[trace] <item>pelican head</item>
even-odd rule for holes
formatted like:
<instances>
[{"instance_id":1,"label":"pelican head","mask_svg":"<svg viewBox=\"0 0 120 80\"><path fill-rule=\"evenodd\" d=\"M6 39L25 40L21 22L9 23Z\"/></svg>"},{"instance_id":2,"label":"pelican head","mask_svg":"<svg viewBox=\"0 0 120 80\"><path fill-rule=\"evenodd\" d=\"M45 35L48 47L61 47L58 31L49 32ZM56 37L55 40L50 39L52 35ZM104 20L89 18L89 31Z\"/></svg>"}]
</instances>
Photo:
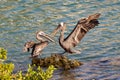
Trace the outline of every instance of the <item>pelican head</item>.
<instances>
[{"instance_id":1,"label":"pelican head","mask_svg":"<svg viewBox=\"0 0 120 80\"><path fill-rule=\"evenodd\" d=\"M42 31L38 31L36 34L36 38L40 41L44 41L44 39L47 39L51 41L52 42L56 42L54 40L50 38L50 36Z\"/></svg>"},{"instance_id":2,"label":"pelican head","mask_svg":"<svg viewBox=\"0 0 120 80\"><path fill-rule=\"evenodd\" d=\"M55 28L51 35L54 36L56 35L59 30L64 31L66 30L66 23L62 22L60 22L57 27L58 28Z\"/></svg>"},{"instance_id":3,"label":"pelican head","mask_svg":"<svg viewBox=\"0 0 120 80\"><path fill-rule=\"evenodd\" d=\"M61 22L60 25L61 26L63 27L64 26L64 22Z\"/></svg>"},{"instance_id":4,"label":"pelican head","mask_svg":"<svg viewBox=\"0 0 120 80\"><path fill-rule=\"evenodd\" d=\"M66 29L66 23L62 22L58 25L58 28L63 31L67 30Z\"/></svg>"}]
</instances>

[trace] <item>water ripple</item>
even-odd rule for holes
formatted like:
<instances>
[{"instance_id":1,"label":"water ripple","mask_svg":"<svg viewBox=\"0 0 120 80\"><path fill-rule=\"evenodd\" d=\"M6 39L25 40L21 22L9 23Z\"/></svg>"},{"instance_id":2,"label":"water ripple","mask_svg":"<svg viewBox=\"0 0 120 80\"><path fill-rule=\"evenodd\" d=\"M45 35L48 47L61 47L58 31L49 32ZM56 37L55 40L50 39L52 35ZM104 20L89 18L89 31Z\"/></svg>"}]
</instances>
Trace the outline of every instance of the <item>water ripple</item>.
<instances>
[{"instance_id":1,"label":"water ripple","mask_svg":"<svg viewBox=\"0 0 120 80\"><path fill-rule=\"evenodd\" d=\"M24 64L29 63L29 59L27 58L30 54L29 53L23 54L22 49L25 42L31 40L36 41L35 36L35 32L39 30L43 30L47 33L53 32L52 31L61 21L67 23L67 31L64 36L66 36L71 32L79 19L85 17L89 15L97 12L101 13L101 16L99 20L100 24L93 29L88 32L81 42L76 48L81 50L81 54L77 54L69 55L69 54L66 56L72 59L77 59L84 62L89 62L99 60L101 60L101 58L109 58L113 57L115 58L120 55L120 46L119 48L120 42L120 27L119 29L120 22L119 24L120 18L120 6L119 8L120 1L118 0L102 0L98 1L94 0L62 0L64 1L58 0L43 0L45 1L39 0L0 0L0 18L1 16L0 23L0 46L6 48L8 51L8 61L14 62L15 64L20 63L20 65ZM89 77L91 79L96 77L96 79L117 79L117 78L119 74L112 74L117 72L118 71L114 69L120 69L117 67L113 67L111 68L107 67L103 66L98 68L97 65L93 64L93 66L89 68L86 68L86 72L81 73L81 75L76 75L77 78L81 77L81 79L86 79ZM50 44L47 48L43 51L42 56L43 57L49 56L52 53L60 53L64 51L59 45ZM59 34L58 33L55 39L56 40L58 41ZM92 72L94 68L96 72ZM97 69L102 70L103 72L97 70ZM118 61L116 61L116 64L118 64ZM106 68L110 69L108 69L104 71ZM88 76L87 78L86 76L87 74ZM112 61L111 64L113 64ZM104 75L101 74L104 73ZM52 47L49 46L54 46ZM113 61L115 64L114 60Z\"/></svg>"}]
</instances>

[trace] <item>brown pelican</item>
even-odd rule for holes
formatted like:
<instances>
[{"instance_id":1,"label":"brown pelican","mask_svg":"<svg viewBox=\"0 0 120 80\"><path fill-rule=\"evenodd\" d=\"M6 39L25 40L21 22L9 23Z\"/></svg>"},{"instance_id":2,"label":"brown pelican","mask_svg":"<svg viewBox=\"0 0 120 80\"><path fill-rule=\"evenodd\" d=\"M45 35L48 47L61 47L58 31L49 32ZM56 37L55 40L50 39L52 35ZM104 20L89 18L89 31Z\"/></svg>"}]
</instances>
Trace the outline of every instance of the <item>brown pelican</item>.
<instances>
[{"instance_id":1,"label":"brown pelican","mask_svg":"<svg viewBox=\"0 0 120 80\"><path fill-rule=\"evenodd\" d=\"M76 46L78 44L88 31L98 25L99 23L97 19L99 18L100 14L101 13L98 13L91 15L87 18L81 19L79 20L76 26L70 34L65 38L64 39L64 34L66 27L65 23L61 22L58 26L53 32L52 34L54 37L58 30L62 31L60 33L59 42L60 46L67 52L72 53L78 53L81 51L77 50L73 50L72 48Z\"/></svg>"},{"instance_id":2,"label":"brown pelican","mask_svg":"<svg viewBox=\"0 0 120 80\"><path fill-rule=\"evenodd\" d=\"M42 31L38 31L36 34L36 39L40 41L41 42L36 43L32 41L27 42L25 43L23 51L25 52L29 52L31 47L32 49L31 57L37 57L42 51L46 46L47 48L47 46L49 42L48 40L49 40L53 42L55 41L53 40L46 34ZM45 40L46 38L47 40Z\"/></svg>"}]
</instances>

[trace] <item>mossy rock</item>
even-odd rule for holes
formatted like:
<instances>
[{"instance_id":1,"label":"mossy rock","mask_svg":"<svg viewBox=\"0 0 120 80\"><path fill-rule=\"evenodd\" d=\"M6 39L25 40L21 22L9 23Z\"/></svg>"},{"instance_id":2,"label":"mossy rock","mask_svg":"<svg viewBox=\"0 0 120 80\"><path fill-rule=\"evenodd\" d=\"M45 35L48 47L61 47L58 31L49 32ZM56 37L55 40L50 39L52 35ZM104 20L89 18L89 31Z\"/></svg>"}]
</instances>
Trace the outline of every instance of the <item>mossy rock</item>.
<instances>
[{"instance_id":1,"label":"mossy rock","mask_svg":"<svg viewBox=\"0 0 120 80\"><path fill-rule=\"evenodd\" d=\"M49 65L53 65L57 68L64 68L62 69L67 70L75 68L81 66L82 64L80 61L76 60L71 60L66 57L67 56L57 54L53 54L49 57L41 58L33 58L32 61L32 65L34 65L44 67L48 67Z\"/></svg>"}]
</instances>

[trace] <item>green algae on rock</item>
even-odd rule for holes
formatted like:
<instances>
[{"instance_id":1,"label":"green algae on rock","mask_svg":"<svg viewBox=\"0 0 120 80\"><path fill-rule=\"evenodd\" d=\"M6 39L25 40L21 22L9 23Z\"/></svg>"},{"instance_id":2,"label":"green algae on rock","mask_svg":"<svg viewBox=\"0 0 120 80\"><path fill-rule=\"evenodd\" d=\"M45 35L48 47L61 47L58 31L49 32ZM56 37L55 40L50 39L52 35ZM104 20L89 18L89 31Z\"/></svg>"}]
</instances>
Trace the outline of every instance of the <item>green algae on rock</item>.
<instances>
[{"instance_id":1,"label":"green algae on rock","mask_svg":"<svg viewBox=\"0 0 120 80\"><path fill-rule=\"evenodd\" d=\"M78 67L84 63L79 62L81 61L76 60L68 59L66 56L57 54L53 54L49 57L41 58L33 58L32 61L32 65L34 65L44 67L48 67L49 65L53 65L57 68L64 68L62 69L66 70L72 69Z\"/></svg>"}]
</instances>

